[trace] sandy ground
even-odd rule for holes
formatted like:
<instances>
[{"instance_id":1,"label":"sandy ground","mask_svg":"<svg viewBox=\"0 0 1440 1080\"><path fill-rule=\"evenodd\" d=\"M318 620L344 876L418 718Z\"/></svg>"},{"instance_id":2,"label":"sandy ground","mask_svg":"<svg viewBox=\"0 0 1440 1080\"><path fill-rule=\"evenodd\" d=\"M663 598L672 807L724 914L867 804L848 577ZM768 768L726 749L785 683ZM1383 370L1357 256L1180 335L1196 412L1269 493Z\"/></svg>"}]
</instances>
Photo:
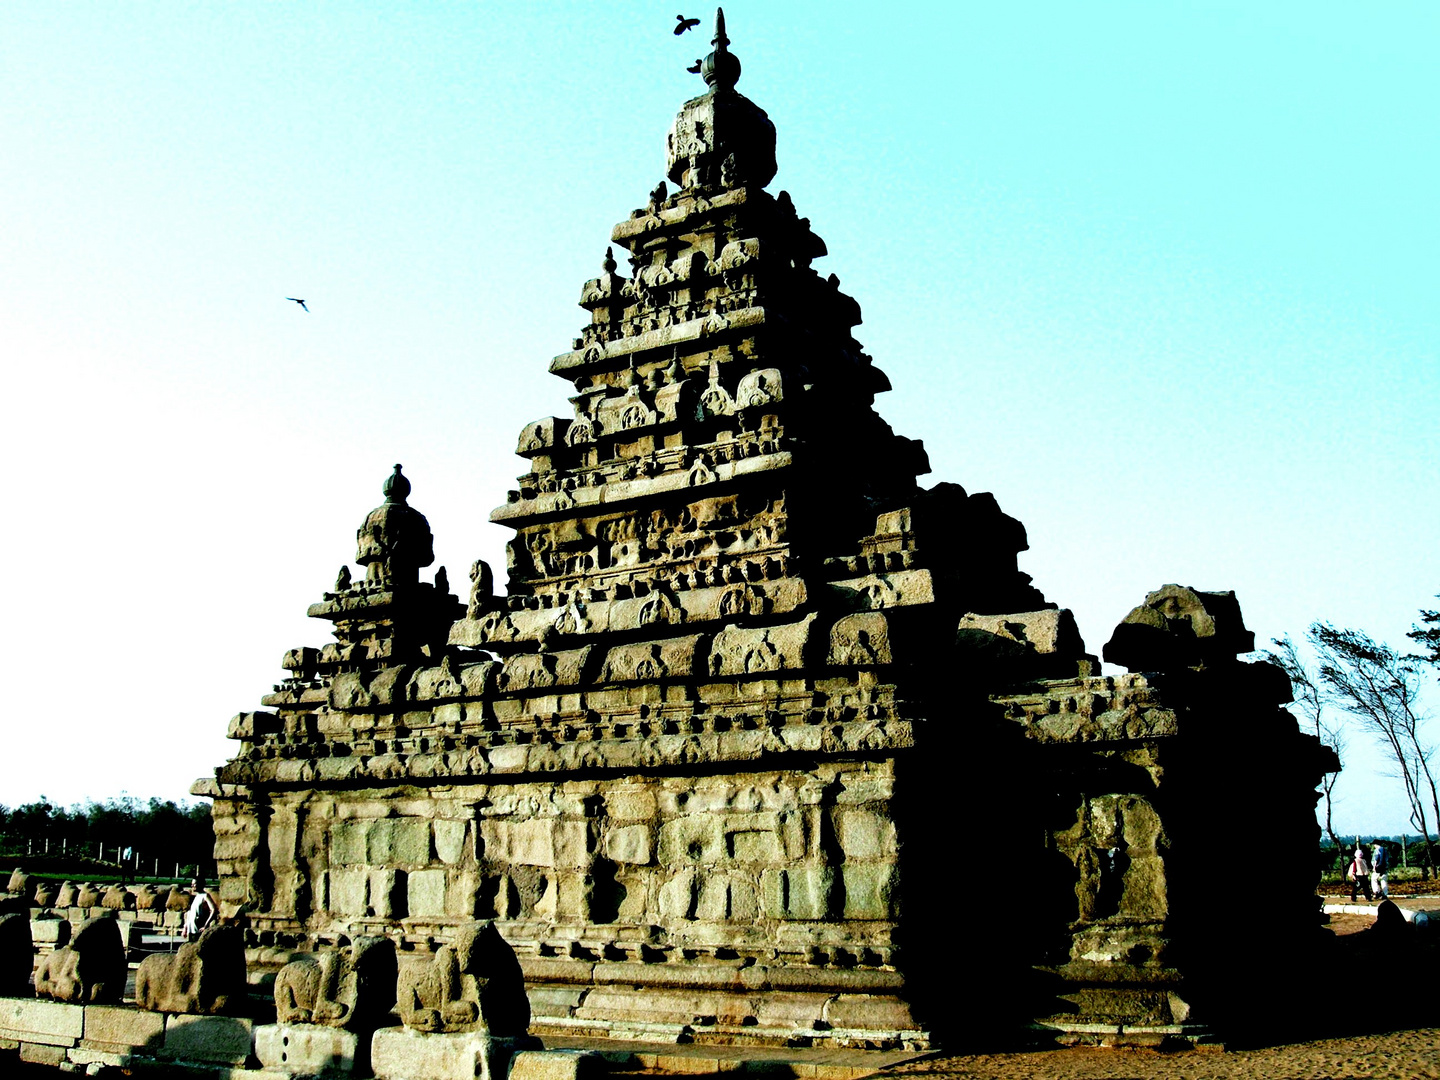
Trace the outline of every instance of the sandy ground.
<instances>
[{"instance_id":1,"label":"sandy ground","mask_svg":"<svg viewBox=\"0 0 1440 1080\"><path fill-rule=\"evenodd\" d=\"M899 1066L882 1074L939 1080L1184 1080L1359 1080L1363 1078L1440 1078L1440 1028L1423 1028L1406 1031L1323 1040L1247 1050L1192 1050L1169 1053L1146 1050L1073 1048L1029 1053L939 1057Z\"/></svg>"},{"instance_id":2,"label":"sandy ground","mask_svg":"<svg viewBox=\"0 0 1440 1080\"><path fill-rule=\"evenodd\" d=\"M1360 1080L1364 1078L1440 1078L1440 1027L1418 1027L1405 1030L1375 1032L1258 1047L1164 1051L1129 1049L1068 1048L1030 1052L945 1055L891 1068L881 1075L930 1080L1250 1080ZM1327 924L1337 937L1361 950L1368 948L1363 932L1374 926L1374 916L1336 913ZM1406 901L1405 906L1431 908L1440 902ZM1433 963L1433 955L1415 958L1422 965Z\"/></svg>"}]
</instances>

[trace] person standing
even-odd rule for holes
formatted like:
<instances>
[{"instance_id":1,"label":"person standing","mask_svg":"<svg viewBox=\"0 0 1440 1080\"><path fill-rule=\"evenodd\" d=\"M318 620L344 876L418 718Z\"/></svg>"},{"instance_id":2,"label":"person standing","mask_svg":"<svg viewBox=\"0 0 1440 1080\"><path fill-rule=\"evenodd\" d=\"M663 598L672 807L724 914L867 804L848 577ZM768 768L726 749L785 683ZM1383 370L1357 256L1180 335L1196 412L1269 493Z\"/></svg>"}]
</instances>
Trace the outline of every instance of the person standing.
<instances>
[{"instance_id":1,"label":"person standing","mask_svg":"<svg viewBox=\"0 0 1440 1080\"><path fill-rule=\"evenodd\" d=\"M1371 867L1371 887L1375 896L1388 900L1388 857L1386 848L1382 842L1378 840L1372 844Z\"/></svg>"},{"instance_id":2,"label":"person standing","mask_svg":"<svg viewBox=\"0 0 1440 1080\"><path fill-rule=\"evenodd\" d=\"M1371 868L1363 846L1358 839L1347 875L1351 883L1351 902L1357 901L1357 891L1363 891L1368 902L1373 898L1370 879Z\"/></svg>"},{"instance_id":3,"label":"person standing","mask_svg":"<svg viewBox=\"0 0 1440 1080\"><path fill-rule=\"evenodd\" d=\"M196 877L191 882L193 897L184 919L184 931L188 941L194 942L200 935L218 916L218 906L207 889L204 878Z\"/></svg>"}]
</instances>

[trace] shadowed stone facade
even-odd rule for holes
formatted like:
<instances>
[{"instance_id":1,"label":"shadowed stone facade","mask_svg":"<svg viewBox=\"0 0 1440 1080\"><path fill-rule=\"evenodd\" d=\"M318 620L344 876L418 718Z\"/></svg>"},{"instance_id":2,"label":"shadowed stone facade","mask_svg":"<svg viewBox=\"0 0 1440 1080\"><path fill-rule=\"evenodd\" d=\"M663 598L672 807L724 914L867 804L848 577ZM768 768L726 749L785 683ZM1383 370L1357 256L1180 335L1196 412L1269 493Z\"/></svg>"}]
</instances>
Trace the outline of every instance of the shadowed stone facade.
<instances>
[{"instance_id":1,"label":"shadowed stone facade","mask_svg":"<svg viewBox=\"0 0 1440 1080\"><path fill-rule=\"evenodd\" d=\"M573 386L569 413L525 425L517 447L529 468L491 519L512 529L505 590L476 562L465 598L418 574L433 562L430 530L398 465L359 533L360 580L347 569L309 614L333 624L334 642L286 653L287 680L229 727L238 752L195 792L213 797L222 908L248 910L253 946L306 947L383 934L409 952L432 952L472 921L489 919L519 954L537 1031L893 1047L1043 1018L1063 1032L1131 1027L1137 1040L1181 1031L1199 1004L1221 1018L1228 1002L1199 900L1248 831L1262 829L1273 854L1266 952L1277 962L1316 931L1311 861L1278 850L1312 851L1314 783L1330 762L1282 709L1289 689L1273 669L1235 660L1248 647L1233 599L1181 589L1144 608L1109 660L1157 659L1143 674L1101 677L1069 613L1051 605L1016 566L1026 532L990 495L915 482L929 468L922 445L892 432L872 403L890 384L853 336L859 305L811 265L827 248L786 194L764 191L775 172L775 127L742 94L722 21L703 71L709 89L683 106L667 141L668 179L612 233L626 272L610 250L580 296L590 321L549 369Z\"/></svg>"}]
</instances>

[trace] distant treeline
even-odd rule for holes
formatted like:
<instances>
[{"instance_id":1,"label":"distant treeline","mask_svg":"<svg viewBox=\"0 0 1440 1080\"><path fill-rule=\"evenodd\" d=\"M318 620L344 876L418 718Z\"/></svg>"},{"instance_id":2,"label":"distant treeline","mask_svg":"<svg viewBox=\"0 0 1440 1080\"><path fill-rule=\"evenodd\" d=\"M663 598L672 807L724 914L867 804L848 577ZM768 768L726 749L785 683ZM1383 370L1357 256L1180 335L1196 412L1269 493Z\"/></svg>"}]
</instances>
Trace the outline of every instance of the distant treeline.
<instances>
[{"instance_id":1,"label":"distant treeline","mask_svg":"<svg viewBox=\"0 0 1440 1080\"><path fill-rule=\"evenodd\" d=\"M13 808L0 805L0 859L24 863L27 869L42 869L46 864L60 868L65 862L87 859L150 872L158 861L162 873L169 873L177 863L184 867L204 866L212 861L214 837L209 803L183 804L151 797L147 802L127 796L66 807L54 806L43 795L39 800ZM8 868L8 863L0 861L0 868Z\"/></svg>"}]
</instances>

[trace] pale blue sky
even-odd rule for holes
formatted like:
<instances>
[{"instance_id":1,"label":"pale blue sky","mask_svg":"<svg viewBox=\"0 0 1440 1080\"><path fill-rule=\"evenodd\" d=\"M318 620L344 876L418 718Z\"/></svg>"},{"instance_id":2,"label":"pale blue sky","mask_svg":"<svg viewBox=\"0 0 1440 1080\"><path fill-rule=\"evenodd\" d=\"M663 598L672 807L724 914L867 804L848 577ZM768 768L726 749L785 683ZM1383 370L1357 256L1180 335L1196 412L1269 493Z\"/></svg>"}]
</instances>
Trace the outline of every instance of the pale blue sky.
<instances>
[{"instance_id":1,"label":"pale blue sky","mask_svg":"<svg viewBox=\"0 0 1440 1080\"><path fill-rule=\"evenodd\" d=\"M707 50L712 10L652 4L9 4L0 7L0 346L5 362L8 513L0 550L11 573L3 643L10 678L0 802L118 793L177 795L226 757L225 720L258 704L287 648L324 639L303 611L332 581L392 462L403 461L454 581L477 555L498 563L505 532L486 522L523 464L511 454L522 423L565 409L566 385L544 371L583 323L578 287L597 271L610 231L662 177L664 136L676 108L701 85L683 68ZM1237 592L1260 641L1326 617L1400 643L1417 609L1440 590L1437 154L1435 4L739 4L726 6L745 91L777 122L781 187L829 244L825 265L863 305L858 336L896 387L877 404L898 432L926 440L933 476L994 494L1030 531L1022 564L1052 601L1073 608L1092 651L1145 592L1169 581ZM1399 831L1405 824L1398 790L1357 741L1342 791L1342 826ZM678 10L706 21L682 40L670 34Z\"/></svg>"}]
</instances>

